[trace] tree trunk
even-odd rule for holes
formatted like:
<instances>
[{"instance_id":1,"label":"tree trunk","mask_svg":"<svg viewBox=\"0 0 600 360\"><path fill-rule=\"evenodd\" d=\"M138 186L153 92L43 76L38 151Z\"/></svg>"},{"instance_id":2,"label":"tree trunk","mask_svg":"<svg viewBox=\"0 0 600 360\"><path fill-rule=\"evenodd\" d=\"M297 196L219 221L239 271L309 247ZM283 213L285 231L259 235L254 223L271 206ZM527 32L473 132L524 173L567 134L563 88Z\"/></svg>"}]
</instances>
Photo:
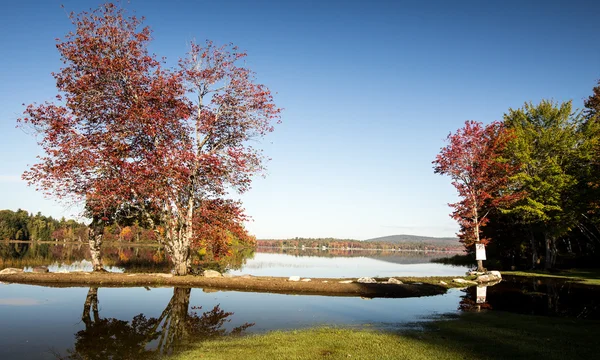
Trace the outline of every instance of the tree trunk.
<instances>
[{"instance_id":1,"label":"tree trunk","mask_svg":"<svg viewBox=\"0 0 600 360\"><path fill-rule=\"evenodd\" d=\"M82 320L88 329L91 325L99 320L98 301L98 288L91 287L89 290L85 301L83 311Z\"/></svg>"},{"instance_id":2,"label":"tree trunk","mask_svg":"<svg viewBox=\"0 0 600 360\"><path fill-rule=\"evenodd\" d=\"M160 332L160 336L157 348L161 354L166 355L173 353L174 347L186 339L187 335L186 330L186 325L188 317L189 305L191 292L191 288L174 288L173 296L163 313L159 319L159 323L163 324Z\"/></svg>"},{"instance_id":3,"label":"tree trunk","mask_svg":"<svg viewBox=\"0 0 600 360\"><path fill-rule=\"evenodd\" d=\"M537 249L537 245L535 239L535 237L533 231L530 231L530 240L532 259L532 264L531 269L535 269L538 263L538 258L539 260Z\"/></svg>"},{"instance_id":4,"label":"tree trunk","mask_svg":"<svg viewBox=\"0 0 600 360\"><path fill-rule=\"evenodd\" d=\"M545 270L549 270L553 268L555 264L556 258L556 252L557 252L555 240L553 236L546 234L545 237L545 248L546 252L545 261Z\"/></svg>"},{"instance_id":5,"label":"tree trunk","mask_svg":"<svg viewBox=\"0 0 600 360\"><path fill-rule=\"evenodd\" d=\"M477 272L485 272L485 270L483 266L483 261L481 260L477 260Z\"/></svg>"},{"instance_id":6,"label":"tree trunk","mask_svg":"<svg viewBox=\"0 0 600 360\"><path fill-rule=\"evenodd\" d=\"M188 274L191 268L190 249L190 241L185 232L182 232L168 240L165 247L174 267L174 274L178 276L183 276Z\"/></svg>"},{"instance_id":7,"label":"tree trunk","mask_svg":"<svg viewBox=\"0 0 600 360\"><path fill-rule=\"evenodd\" d=\"M90 226L89 241L88 239L93 269L93 271L104 271L102 264L101 251L101 247L103 239L104 231L104 226L95 221L94 220Z\"/></svg>"}]
</instances>

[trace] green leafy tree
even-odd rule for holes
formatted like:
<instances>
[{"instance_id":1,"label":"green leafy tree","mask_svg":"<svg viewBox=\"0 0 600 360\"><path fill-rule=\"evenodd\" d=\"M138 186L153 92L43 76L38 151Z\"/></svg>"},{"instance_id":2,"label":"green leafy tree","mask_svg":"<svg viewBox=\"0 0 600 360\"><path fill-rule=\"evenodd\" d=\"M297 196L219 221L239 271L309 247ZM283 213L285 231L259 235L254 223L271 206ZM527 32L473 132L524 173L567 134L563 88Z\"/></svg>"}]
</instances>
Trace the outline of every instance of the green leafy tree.
<instances>
[{"instance_id":1,"label":"green leafy tree","mask_svg":"<svg viewBox=\"0 0 600 360\"><path fill-rule=\"evenodd\" d=\"M530 230L532 263L534 267L538 262L538 244L535 236L542 239L545 252L544 263L547 270L555 265L557 253L557 240L568 233L577 224L578 218L577 206L574 202L578 181L576 174L581 152L582 137L580 131L583 118L578 114L574 114L571 102L557 103L543 99L539 104L525 103L523 107L515 110L511 109L504 117L505 125L514 131L515 137L509 146L514 161L522 164L521 171L513 178L516 187L520 187L527 194L506 212L516 215L521 223L528 225Z\"/></svg>"}]
</instances>

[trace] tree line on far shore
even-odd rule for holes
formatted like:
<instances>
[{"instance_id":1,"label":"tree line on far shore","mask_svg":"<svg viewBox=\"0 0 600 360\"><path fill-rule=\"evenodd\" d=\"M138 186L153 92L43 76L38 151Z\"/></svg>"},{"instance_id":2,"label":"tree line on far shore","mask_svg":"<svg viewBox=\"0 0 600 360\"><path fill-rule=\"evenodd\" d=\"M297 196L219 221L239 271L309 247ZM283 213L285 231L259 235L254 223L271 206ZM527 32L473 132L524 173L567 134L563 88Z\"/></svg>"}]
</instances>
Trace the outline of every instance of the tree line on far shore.
<instances>
[{"instance_id":1,"label":"tree line on far shore","mask_svg":"<svg viewBox=\"0 0 600 360\"><path fill-rule=\"evenodd\" d=\"M72 219L67 220L64 217L58 220L50 216L44 216L39 212L35 215L19 208L17 211L5 210L0 210L0 240L45 241L74 242L87 242L89 229L87 225ZM128 225L112 224L106 227L105 238L106 242L134 242L151 243L157 241L154 232L144 228L135 223Z\"/></svg>"},{"instance_id":2,"label":"tree line on far shore","mask_svg":"<svg viewBox=\"0 0 600 360\"><path fill-rule=\"evenodd\" d=\"M348 250L375 249L384 251L403 250L409 250L462 251L465 249L457 242L436 243L423 241L424 242L403 242L395 243L383 241L364 241L349 239L321 238L293 238L295 239L267 240L256 240L257 247L280 248L294 248L301 249L302 247L306 248L321 249L325 248L331 251L340 250Z\"/></svg>"},{"instance_id":3,"label":"tree line on far shore","mask_svg":"<svg viewBox=\"0 0 600 360\"><path fill-rule=\"evenodd\" d=\"M487 125L473 121L466 121L465 126L448 136L447 143L433 162L435 173L450 176L459 196L459 202L449 205L454 209L452 216L460 225L459 236L467 251L473 253L477 244L486 246L489 257L505 267L538 268L552 269L557 266L574 267L594 266L600 258L600 81L586 101L582 110L574 109L571 101L563 102L544 100L536 104L530 102L517 109L509 109L502 120ZM482 271L482 261L478 261L478 268Z\"/></svg>"}]
</instances>

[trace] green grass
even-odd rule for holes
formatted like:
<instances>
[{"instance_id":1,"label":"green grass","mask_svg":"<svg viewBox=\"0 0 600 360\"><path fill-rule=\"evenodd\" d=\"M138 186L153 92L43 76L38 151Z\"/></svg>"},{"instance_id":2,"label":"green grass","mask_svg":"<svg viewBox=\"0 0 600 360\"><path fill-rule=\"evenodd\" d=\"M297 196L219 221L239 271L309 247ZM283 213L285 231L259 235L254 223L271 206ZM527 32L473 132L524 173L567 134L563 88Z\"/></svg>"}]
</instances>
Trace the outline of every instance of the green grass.
<instances>
[{"instance_id":1,"label":"green grass","mask_svg":"<svg viewBox=\"0 0 600 360\"><path fill-rule=\"evenodd\" d=\"M336 328L320 328L285 332L277 331L262 335L228 338L197 343L187 350L174 356L175 360L208 359L408 359L542 359L546 360L559 359L595 358L600 350L597 335L600 331L600 322L574 319L539 317L498 312L467 313L452 319L434 321L426 324L423 331L417 330L390 332Z\"/></svg>"},{"instance_id":2,"label":"green grass","mask_svg":"<svg viewBox=\"0 0 600 360\"><path fill-rule=\"evenodd\" d=\"M420 277L414 277L401 276L395 277L403 282L403 283L408 284L420 283L441 286L447 288L461 288L465 286L464 284L455 283L451 280L458 278L469 280L473 280L477 277L473 276L442 276ZM381 278L377 281L384 281L388 278ZM446 283L446 285L441 284L442 281Z\"/></svg>"},{"instance_id":3,"label":"green grass","mask_svg":"<svg viewBox=\"0 0 600 360\"><path fill-rule=\"evenodd\" d=\"M574 282L577 282L588 285L600 285L600 269L570 269L568 270L562 270L558 272L549 272L541 270L521 271L503 271L502 274L507 275L529 277L545 277L570 280Z\"/></svg>"}]
</instances>

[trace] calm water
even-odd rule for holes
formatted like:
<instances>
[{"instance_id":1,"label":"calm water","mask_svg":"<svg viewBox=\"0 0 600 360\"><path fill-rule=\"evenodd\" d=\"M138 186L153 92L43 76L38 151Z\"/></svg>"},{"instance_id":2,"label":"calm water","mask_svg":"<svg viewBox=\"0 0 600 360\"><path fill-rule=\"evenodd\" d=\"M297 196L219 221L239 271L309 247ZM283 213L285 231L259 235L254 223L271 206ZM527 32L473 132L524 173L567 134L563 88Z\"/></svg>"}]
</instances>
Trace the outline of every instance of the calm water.
<instances>
[{"instance_id":1,"label":"calm water","mask_svg":"<svg viewBox=\"0 0 600 360\"><path fill-rule=\"evenodd\" d=\"M276 329L294 329L322 325L377 328L395 330L410 327L440 315L480 309L515 312L535 315L576 317L600 320L600 291L598 287L538 279L523 279L509 278L499 284L485 288L451 289L445 295L417 298L392 299L291 295L179 288L85 288L81 287L59 288L13 284L0 284L0 359L147 359L171 352L184 341L201 341L208 338L238 334L259 333Z\"/></svg>"},{"instance_id":2,"label":"calm water","mask_svg":"<svg viewBox=\"0 0 600 360\"><path fill-rule=\"evenodd\" d=\"M426 256L422 253L411 253L399 252L386 256L370 257L364 256L342 257L307 256L256 252L253 258L248 259L241 269L229 271L233 274L249 274L257 276L290 276L313 277L348 278L368 276L373 277L412 276L463 276L469 267L443 265L429 262L433 259L446 256L448 254L438 253L433 256Z\"/></svg>"},{"instance_id":3,"label":"calm water","mask_svg":"<svg viewBox=\"0 0 600 360\"><path fill-rule=\"evenodd\" d=\"M212 264L218 271L227 271L233 274L249 274L259 276L288 276L341 278L345 277L432 276L449 276L464 275L468 268L432 263L434 259L451 256L456 253L430 252L400 252L334 250L330 251L260 248L255 251L236 252L233 256L216 264ZM92 265L89 259L89 249L86 244L34 243L11 243L1 242L0 247L0 268L11 267L23 268L30 272L33 266L46 265L53 272L92 271ZM106 270L113 272L137 272L141 271L168 272L171 267L163 248L155 246L134 247L126 245L103 248L103 261Z\"/></svg>"},{"instance_id":4,"label":"calm water","mask_svg":"<svg viewBox=\"0 0 600 360\"><path fill-rule=\"evenodd\" d=\"M179 288L86 288L82 287L60 288L0 283L0 359L147 359L169 353L186 341L200 341L212 337L326 325L398 329L444 314L483 309L549 316L562 316L600 319L600 288L546 279L525 279L508 277L499 284L486 288L453 289L444 295L418 298L392 299L290 295ZM431 263L432 259L446 255L438 253L400 253L363 252L333 253L320 251L308 252L296 251L292 254L257 252L250 256L239 256L233 261L222 266L231 273L276 276L327 277L461 275L468 269ZM37 246L10 244L0 248L0 268L9 266L28 267L42 264L51 265L50 271L91 271L84 246L73 247L60 245ZM165 264L160 248L125 248L106 249L105 263L111 271L135 271L140 268L163 271Z\"/></svg>"},{"instance_id":5,"label":"calm water","mask_svg":"<svg viewBox=\"0 0 600 360\"><path fill-rule=\"evenodd\" d=\"M162 336L168 338L168 334L191 333L200 339L214 335L225 335L242 327L244 333L254 333L277 329L294 329L318 325L371 326L379 328L387 328L421 320L432 315L456 312L463 292L455 289L442 296L399 299L365 299L349 297L302 296L273 294L232 292L205 292L201 289L146 288L57 288L11 284L2 284L0 288L0 359L56 359L76 352L85 358L85 354L99 348L120 348L123 354L136 354L150 350L167 352L171 349L158 347ZM93 339L97 342L92 350L90 343ZM154 332L147 329L159 324ZM178 323L184 325L182 329L176 329ZM166 313L167 317L160 319L161 315ZM175 319L186 319L179 322Z\"/></svg>"}]
</instances>

